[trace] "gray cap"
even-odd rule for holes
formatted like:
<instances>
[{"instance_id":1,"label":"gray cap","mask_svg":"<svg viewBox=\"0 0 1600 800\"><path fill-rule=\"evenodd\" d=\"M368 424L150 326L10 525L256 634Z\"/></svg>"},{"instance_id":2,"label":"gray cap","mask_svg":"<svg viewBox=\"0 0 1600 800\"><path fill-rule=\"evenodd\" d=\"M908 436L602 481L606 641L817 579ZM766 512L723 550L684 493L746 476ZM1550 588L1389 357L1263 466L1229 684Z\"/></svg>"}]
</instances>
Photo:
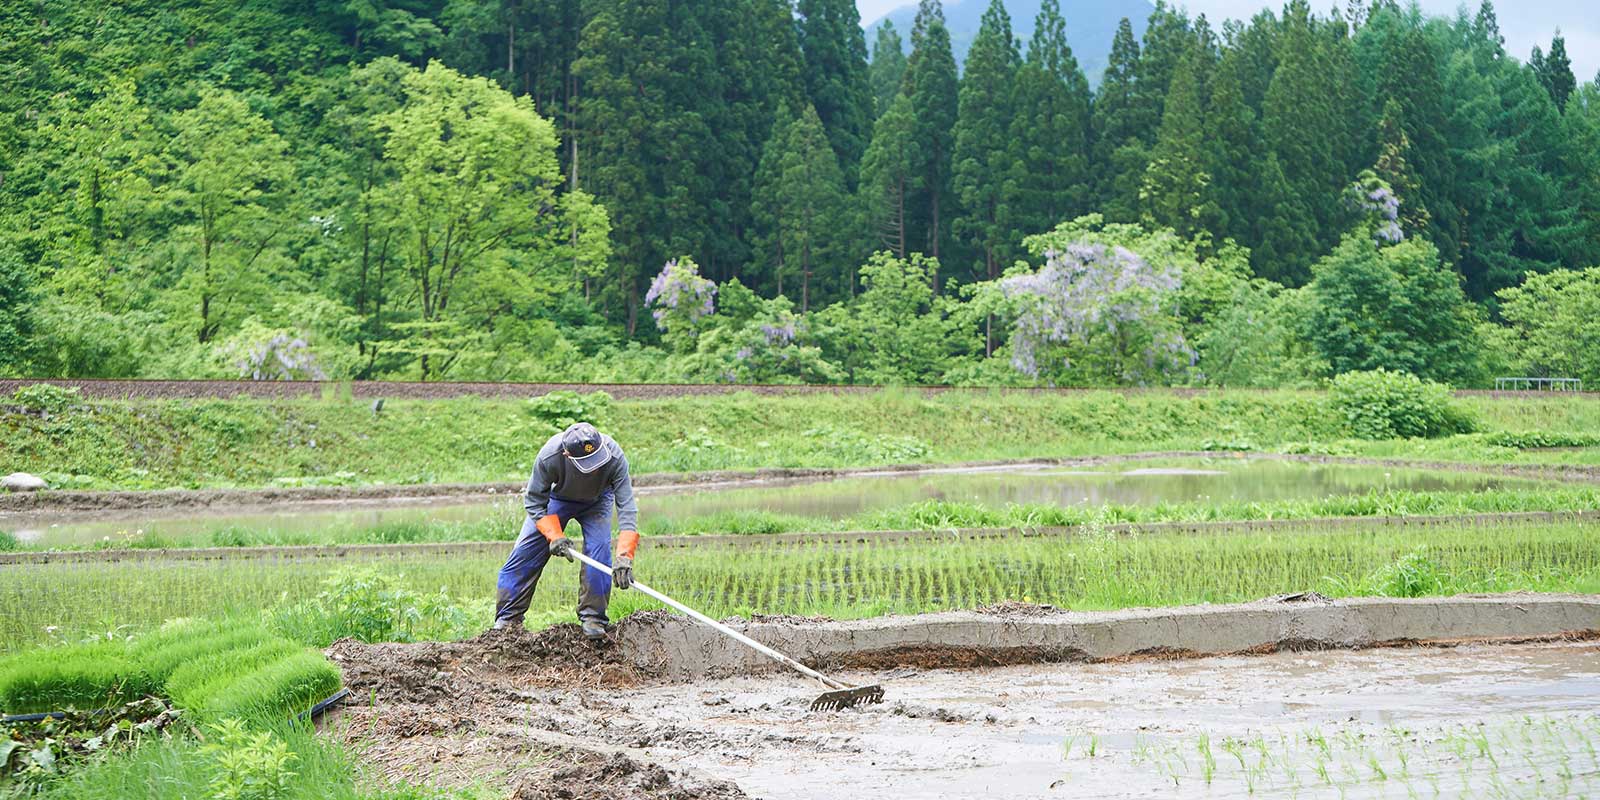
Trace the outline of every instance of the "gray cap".
<instances>
[{"instance_id":1,"label":"gray cap","mask_svg":"<svg viewBox=\"0 0 1600 800\"><path fill-rule=\"evenodd\" d=\"M581 422L569 427L563 434L561 442L563 451L571 462L580 472L591 473L608 463L611 458L610 450L605 445L600 434L592 424Z\"/></svg>"}]
</instances>

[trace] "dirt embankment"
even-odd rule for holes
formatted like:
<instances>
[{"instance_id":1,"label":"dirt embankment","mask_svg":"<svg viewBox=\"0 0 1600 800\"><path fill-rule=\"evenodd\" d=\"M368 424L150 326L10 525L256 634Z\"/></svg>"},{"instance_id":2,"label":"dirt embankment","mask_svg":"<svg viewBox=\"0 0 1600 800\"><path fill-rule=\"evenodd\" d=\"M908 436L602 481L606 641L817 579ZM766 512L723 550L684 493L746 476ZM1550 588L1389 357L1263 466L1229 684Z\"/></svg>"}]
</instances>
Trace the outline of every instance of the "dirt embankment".
<instances>
[{"instance_id":1,"label":"dirt embankment","mask_svg":"<svg viewBox=\"0 0 1600 800\"><path fill-rule=\"evenodd\" d=\"M83 397L98 399L272 398L313 398L348 391L353 398L442 399L463 397L528 398L556 391L594 392L603 391L618 399L652 399L692 396L711 396L746 392L758 395L859 394L879 392L891 387L864 385L601 383L437 382L387 381L320 382L312 381L29 379L0 379L0 395L8 396L21 387L41 383L77 388ZM1113 392L1126 395L1163 394L1184 397L1205 395L1218 391L1204 388L1114 388L1092 389L1045 387L972 387L928 386L920 387L892 387L896 390L933 394L949 392L988 393L996 391L1029 394L1079 394L1093 392ZM1527 392L1473 392L1498 397L1527 397ZM1229 389L1229 393L1277 391Z\"/></svg>"},{"instance_id":2,"label":"dirt embankment","mask_svg":"<svg viewBox=\"0 0 1600 800\"><path fill-rule=\"evenodd\" d=\"M9 395L21 387L41 383L78 388L83 397L103 399L231 398L236 397L277 398L317 397L347 391L356 398L442 399L460 397L532 397L563 390L580 392L605 391L618 399L651 399L669 397L717 395L745 392L761 395L807 394L855 394L881 391L889 387L866 385L660 384L617 384L474 382L355 381L349 382L205 380L0 379L0 395ZM973 387L929 386L893 388L926 393L961 392L1001 392L1047 394L1078 394L1092 392L1113 392L1126 395L1159 394L1187 397L1223 392L1234 394L1281 390L1215 389L1180 387L1145 388ZM1595 397L1594 391L1556 393L1524 391L1456 390L1457 396L1479 396L1500 399L1523 399L1550 396Z\"/></svg>"},{"instance_id":3,"label":"dirt embankment","mask_svg":"<svg viewBox=\"0 0 1600 800\"><path fill-rule=\"evenodd\" d=\"M729 700L683 683L730 675L770 674L777 666L706 628L666 612L644 612L625 618L604 645L591 644L570 624L539 632L491 631L463 642L371 645L341 640L326 651L342 667L352 698L330 726L388 776L454 787L490 778L513 798L743 798L734 784L656 762L645 751L656 748L733 753L770 747L786 734L756 731L733 734L661 720L662 708L645 715L632 707L635 696L680 697L679 707L707 707L696 714L747 714L736 708L718 711ZM1145 662L1214 655L1488 642L1582 640L1600 636L1600 598L1590 596L1512 595L1406 600L1378 598L1332 601L1311 593L1245 604L1085 613L1012 603L980 610L841 622L824 619L773 617L740 623L747 634L820 668L877 672L856 681L885 681L894 704L894 680L913 680L922 670L1062 662ZM809 681L799 678L771 702L781 715L803 714ZM896 706L895 713L939 717L940 710ZM854 744L819 742L815 746L846 754Z\"/></svg>"}]
</instances>

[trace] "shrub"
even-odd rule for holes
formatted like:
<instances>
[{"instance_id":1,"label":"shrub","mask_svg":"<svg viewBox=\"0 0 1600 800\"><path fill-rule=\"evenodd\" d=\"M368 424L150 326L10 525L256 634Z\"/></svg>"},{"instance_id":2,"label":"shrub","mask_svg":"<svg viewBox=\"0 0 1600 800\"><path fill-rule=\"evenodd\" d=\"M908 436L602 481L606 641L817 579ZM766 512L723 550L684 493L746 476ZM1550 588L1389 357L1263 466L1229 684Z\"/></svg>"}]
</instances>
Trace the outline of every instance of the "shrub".
<instances>
[{"instance_id":1,"label":"shrub","mask_svg":"<svg viewBox=\"0 0 1600 800\"><path fill-rule=\"evenodd\" d=\"M60 413L80 398L78 387L66 387L41 383L18 388L12 395L13 402L27 410L37 412Z\"/></svg>"},{"instance_id":2,"label":"shrub","mask_svg":"<svg viewBox=\"0 0 1600 800\"><path fill-rule=\"evenodd\" d=\"M199 750L210 762L212 773L209 789L212 800L276 800L286 795L296 774L291 768L298 758L281 739L266 731L251 733L240 720L229 719L210 726L213 740Z\"/></svg>"},{"instance_id":3,"label":"shrub","mask_svg":"<svg viewBox=\"0 0 1600 800\"><path fill-rule=\"evenodd\" d=\"M0 663L0 707L7 715L69 709L97 709L137 699L157 692L160 686L135 667L128 658L121 642L106 641L29 651L12 656Z\"/></svg>"},{"instance_id":4,"label":"shrub","mask_svg":"<svg viewBox=\"0 0 1600 800\"><path fill-rule=\"evenodd\" d=\"M605 391L596 391L583 396L573 391L561 390L529 399L526 405L527 412L533 417L558 429L564 429L577 422L584 421L603 429L610 409L612 398Z\"/></svg>"},{"instance_id":5,"label":"shrub","mask_svg":"<svg viewBox=\"0 0 1600 800\"><path fill-rule=\"evenodd\" d=\"M1425 549L1419 548L1390 564L1380 568L1366 578L1367 589L1376 594L1391 597L1419 597L1442 593L1449 582L1448 575L1439 564L1428 556Z\"/></svg>"},{"instance_id":6,"label":"shrub","mask_svg":"<svg viewBox=\"0 0 1600 800\"><path fill-rule=\"evenodd\" d=\"M0 552L5 552L17 550L21 544L14 534L8 531L0 531Z\"/></svg>"},{"instance_id":7,"label":"shrub","mask_svg":"<svg viewBox=\"0 0 1600 800\"><path fill-rule=\"evenodd\" d=\"M1474 424L1470 417L1452 401L1449 388L1441 384L1423 381L1408 373L1379 370L1343 373L1333 380L1329 400L1332 411L1349 434L1357 438L1372 440L1399 438L1427 438L1471 432Z\"/></svg>"},{"instance_id":8,"label":"shrub","mask_svg":"<svg viewBox=\"0 0 1600 800\"><path fill-rule=\"evenodd\" d=\"M838 428L831 425L823 425L803 431L803 436L814 440L817 451L836 457L857 459L861 463L909 463L928 458L930 450L924 443L912 437L887 435L867 435L857 431Z\"/></svg>"},{"instance_id":9,"label":"shrub","mask_svg":"<svg viewBox=\"0 0 1600 800\"><path fill-rule=\"evenodd\" d=\"M405 588L400 576L381 573L371 568L351 568L337 571L323 582L323 590L311 600L274 609L271 622L276 630L299 641L324 646L339 638L351 637L365 642L398 641L452 637L463 634L470 625L471 615L455 603L446 592L424 594Z\"/></svg>"}]
</instances>

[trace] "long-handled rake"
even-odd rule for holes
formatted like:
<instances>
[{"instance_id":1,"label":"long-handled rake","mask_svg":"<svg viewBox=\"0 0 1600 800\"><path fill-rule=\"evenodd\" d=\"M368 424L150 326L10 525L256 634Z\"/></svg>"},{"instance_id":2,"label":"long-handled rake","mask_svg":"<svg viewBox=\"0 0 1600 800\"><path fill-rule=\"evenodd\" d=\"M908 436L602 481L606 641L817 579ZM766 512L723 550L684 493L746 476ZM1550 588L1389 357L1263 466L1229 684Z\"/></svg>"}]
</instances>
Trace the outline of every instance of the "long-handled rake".
<instances>
[{"instance_id":1,"label":"long-handled rake","mask_svg":"<svg viewBox=\"0 0 1600 800\"><path fill-rule=\"evenodd\" d=\"M680 611L696 620L785 665L809 677L816 679L833 690L821 694L811 703L811 710L838 710L864 703L880 703L885 693L881 685L853 687L827 676L688 607L635 579L631 582L631 587ZM584 564L611 575L612 569L574 549L571 554Z\"/></svg>"}]
</instances>

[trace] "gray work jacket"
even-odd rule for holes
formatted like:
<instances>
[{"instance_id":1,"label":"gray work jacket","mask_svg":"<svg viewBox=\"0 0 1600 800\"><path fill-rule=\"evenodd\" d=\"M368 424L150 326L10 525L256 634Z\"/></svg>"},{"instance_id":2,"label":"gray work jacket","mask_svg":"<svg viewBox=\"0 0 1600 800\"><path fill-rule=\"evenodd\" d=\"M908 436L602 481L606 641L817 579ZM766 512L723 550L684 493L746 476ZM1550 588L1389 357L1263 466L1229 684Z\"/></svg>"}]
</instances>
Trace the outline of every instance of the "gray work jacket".
<instances>
[{"instance_id":1,"label":"gray work jacket","mask_svg":"<svg viewBox=\"0 0 1600 800\"><path fill-rule=\"evenodd\" d=\"M602 445L611 451L612 457L606 464L591 473L583 473L571 464L561 449L562 433L557 433L548 440L540 450L524 495L524 503L528 514L535 519L546 516L550 497L576 502L589 502L597 499L608 490L612 492L620 530L637 530L638 518L637 504L626 457L621 447L609 435L601 434Z\"/></svg>"}]
</instances>

